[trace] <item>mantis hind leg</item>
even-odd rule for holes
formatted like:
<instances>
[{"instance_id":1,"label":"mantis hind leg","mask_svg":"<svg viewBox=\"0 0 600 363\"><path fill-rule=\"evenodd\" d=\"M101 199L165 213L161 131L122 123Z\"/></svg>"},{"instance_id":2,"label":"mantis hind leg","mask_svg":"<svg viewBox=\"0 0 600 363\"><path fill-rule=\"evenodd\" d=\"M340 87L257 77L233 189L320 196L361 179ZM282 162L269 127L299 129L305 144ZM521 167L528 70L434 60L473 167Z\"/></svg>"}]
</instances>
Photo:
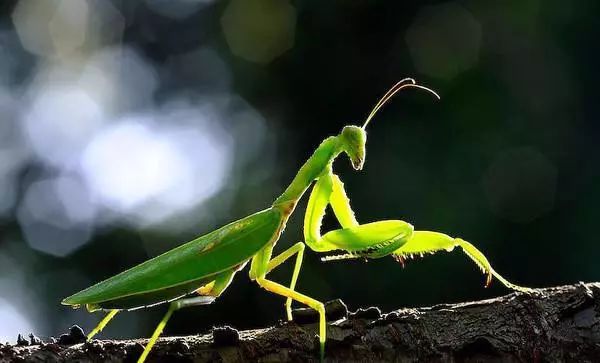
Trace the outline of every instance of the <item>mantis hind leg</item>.
<instances>
[{"instance_id":1,"label":"mantis hind leg","mask_svg":"<svg viewBox=\"0 0 600 363\"><path fill-rule=\"evenodd\" d=\"M162 333L168 321L174 312L180 309L187 307L210 304L228 287L232 280L235 273L240 268L224 272L217 276L215 280L197 290L197 293L201 294L201 296L180 299L170 303L169 308L155 329L146 346L142 354L138 359L138 363L143 363Z\"/></svg>"},{"instance_id":2,"label":"mantis hind leg","mask_svg":"<svg viewBox=\"0 0 600 363\"><path fill-rule=\"evenodd\" d=\"M107 314L99 323L87 336L87 340L91 340L94 336L103 330L104 328L120 310L110 310Z\"/></svg>"},{"instance_id":3,"label":"mantis hind leg","mask_svg":"<svg viewBox=\"0 0 600 363\"><path fill-rule=\"evenodd\" d=\"M162 333L168 321L174 312L182 308L191 306L204 305L210 304L214 301L214 297L202 296L197 296L197 297L182 299L174 301L170 303L169 308L167 312L159 323L155 329L144 350L142 354L139 358L137 362L139 363L143 363L152 349L159 337Z\"/></svg>"},{"instance_id":4,"label":"mantis hind leg","mask_svg":"<svg viewBox=\"0 0 600 363\"><path fill-rule=\"evenodd\" d=\"M415 231L411 237L404 245L393 252L393 255L400 260L415 255L421 255L427 253L432 253L443 250L452 251L456 246L461 247L464 253L487 275L486 286L490 284L493 276L495 277L507 287L514 290L525 292L530 292L532 289L516 285L510 282L495 271L483 253L470 243L460 238L453 238L442 233L426 231Z\"/></svg>"}]
</instances>

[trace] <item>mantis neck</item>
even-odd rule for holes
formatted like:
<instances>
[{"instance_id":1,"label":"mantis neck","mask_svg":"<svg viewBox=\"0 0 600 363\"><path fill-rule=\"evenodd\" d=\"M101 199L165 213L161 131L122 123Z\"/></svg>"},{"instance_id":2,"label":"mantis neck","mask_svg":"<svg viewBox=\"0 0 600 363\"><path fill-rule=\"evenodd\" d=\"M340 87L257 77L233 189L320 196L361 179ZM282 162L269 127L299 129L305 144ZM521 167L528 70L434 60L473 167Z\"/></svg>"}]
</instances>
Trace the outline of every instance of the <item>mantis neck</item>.
<instances>
[{"instance_id":1,"label":"mantis neck","mask_svg":"<svg viewBox=\"0 0 600 363\"><path fill-rule=\"evenodd\" d=\"M294 207L314 180L318 178L321 174L333 161L341 152L340 144L338 136L333 136L324 140L315 151L311 157L305 162L283 194L277 198L273 204L273 207L282 207L289 216L293 211Z\"/></svg>"}]
</instances>

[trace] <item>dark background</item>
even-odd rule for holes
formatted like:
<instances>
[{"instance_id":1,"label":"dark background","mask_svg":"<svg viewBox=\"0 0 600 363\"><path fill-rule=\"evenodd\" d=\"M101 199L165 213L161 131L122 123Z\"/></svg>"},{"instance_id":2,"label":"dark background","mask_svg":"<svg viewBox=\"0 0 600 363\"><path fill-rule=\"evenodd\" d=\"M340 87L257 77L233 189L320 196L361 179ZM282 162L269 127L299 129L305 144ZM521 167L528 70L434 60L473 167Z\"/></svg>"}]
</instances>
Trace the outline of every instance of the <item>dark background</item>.
<instances>
[{"instance_id":1,"label":"dark background","mask_svg":"<svg viewBox=\"0 0 600 363\"><path fill-rule=\"evenodd\" d=\"M268 206L284 188L320 141L348 124L360 124L378 98L397 80L410 76L440 93L441 102L420 91L406 90L383 109L368 128L367 161L363 172L354 172L344 157L334 167L344 182L360 222L401 218L421 229L445 232L469 240L484 252L498 272L517 284L540 287L596 280L600 273L597 222L600 202L598 124L598 3L594 1L458 1L454 2L237 0L233 1L57 1L3 1L0 7L0 298L0 339L14 341L17 334L32 331L41 336L57 335L76 322L89 331L101 317L59 305L62 298L185 241ZM341 297L351 309L375 304L384 310L492 297L509 292L499 282L485 290L484 278L462 252L443 253L409 262L404 269L392 259L321 263L317 254L307 250L297 289L322 301ZM283 299L261 290L242 271L215 305L177 312L165 332L170 335L206 332L214 325L230 324L238 328L265 327L284 317ZM148 336L166 308L162 307L119 315L101 336L108 337ZM277 246L277 252L301 239L302 203ZM290 263L273 273L273 279L287 283L292 269ZM337 228L332 218L326 219L326 229Z\"/></svg>"}]
</instances>

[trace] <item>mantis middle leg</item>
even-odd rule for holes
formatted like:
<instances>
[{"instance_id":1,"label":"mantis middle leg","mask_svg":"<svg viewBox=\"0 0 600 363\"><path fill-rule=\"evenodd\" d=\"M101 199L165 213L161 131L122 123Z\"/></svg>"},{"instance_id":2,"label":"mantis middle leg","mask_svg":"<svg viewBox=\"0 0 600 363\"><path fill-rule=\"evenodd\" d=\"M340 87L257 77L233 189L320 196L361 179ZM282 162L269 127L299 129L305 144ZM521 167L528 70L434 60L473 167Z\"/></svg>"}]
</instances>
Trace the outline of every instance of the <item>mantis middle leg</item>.
<instances>
[{"instance_id":1,"label":"mantis middle leg","mask_svg":"<svg viewBox=\"0 0 600 363\"><path fill-rule=\"evenodd\" d=\"M298 242L288 249L269 261L267 268L266 275L295 254L296 255L296 259L293 271L289 288L291 290L295 290L295 288L302 263L305 246L303 242ZM292 312L291 308L292 298L288 297L285 304L287 318L290 322L292 319Z\"/></svg>"},{"instance_id":2,"label":"mantis middle leg","mask_svg":"<svg viewBox=\"0 0 600 363\"><path fill-rule=\"evenodd\" d=\"M295 300L312 308L319 313L319 330L320 352L321 360L324 356L324 349L326 338L326 320L324 304L315 299L300 293L294 290L302 259L303 250L304 250L303 244L299 242L275 258L271 259L273 245L268 245L255 256L252 260L252 265L250 271L250 278L258 283L261 287L270 292L286 297L286 309L288 313L288 319L291 320L291 300ZM289 288L266 278L267 273L295 254L297 252L297 258L291 285ZM303 247L296 247L301 245Z\"/></svg>"}]
</instances>

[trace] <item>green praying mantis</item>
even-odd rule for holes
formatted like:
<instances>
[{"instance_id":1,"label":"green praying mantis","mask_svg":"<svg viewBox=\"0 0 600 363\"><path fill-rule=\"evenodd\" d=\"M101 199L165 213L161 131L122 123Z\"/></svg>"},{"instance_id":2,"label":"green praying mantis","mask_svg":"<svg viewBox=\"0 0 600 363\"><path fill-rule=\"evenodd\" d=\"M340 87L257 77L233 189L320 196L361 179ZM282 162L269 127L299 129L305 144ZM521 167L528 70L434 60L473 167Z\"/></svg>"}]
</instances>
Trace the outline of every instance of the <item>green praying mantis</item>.
<instances>
[{"instance_id":1,"label":"green praying mantis","mask_svg":"<svg viewBox=\"0 0 600 363\"><path fill-rule=\"evenodd\" d=\"M89 311L104 310L109 312L90 333L88 339L99 333L119 311L143 308L169 302L169 308L152 335L137 362L144 362L172 314L181 308L212 303L230 284L235 274L250 262L249 278L266 290L286 298L285 307L288 320L292 320L292 299L319 312L320 358L324 357L326 337L326 317L323 303L295 290L306 245L315 252L335 252L321 260L327 261L360 258L368 259L391 256L402 262L407 257L444 250L450 251L458 245L487 276L486 287L494 276L510 289L527 292L531 289L512 284L496 272L482 253L470 243L462 239L431 231L415 231L411 224L400 220L386 220L363 224L358 223L340 178L333 172L333 161L342 154L346 154L355 170L363 169L366 153L366 127L383 105L402 89L413 88L424 90L439 98L433 90L417 84L412 78L406 78L395 84L375 105L362 126L345 126L338 135L326 138L299 170L291 183L269 208L241 219L193 240L79 292L63 300L62 304L78 307L85 306ZM273 250L298 202L312 185L304 219L304 243L300 241L273 258ZM295 263L289 286L285 286L269 279L267 274L294 256ZM321 235L321 226L328 204L342 227Z\"/></svg>"}]
</instances>

